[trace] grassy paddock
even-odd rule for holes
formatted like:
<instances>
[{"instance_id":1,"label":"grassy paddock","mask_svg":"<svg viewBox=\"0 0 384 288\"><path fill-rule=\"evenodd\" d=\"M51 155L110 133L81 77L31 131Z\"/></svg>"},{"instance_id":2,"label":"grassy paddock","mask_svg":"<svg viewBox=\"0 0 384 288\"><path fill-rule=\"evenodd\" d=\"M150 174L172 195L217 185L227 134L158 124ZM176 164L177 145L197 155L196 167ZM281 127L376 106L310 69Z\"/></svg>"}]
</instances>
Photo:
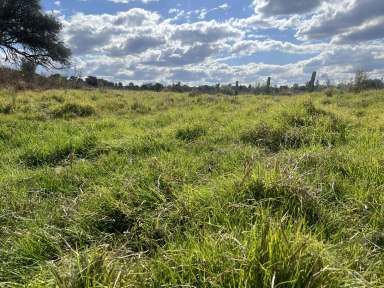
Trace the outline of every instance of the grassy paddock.
<instances>
[{"instance_id":1,"label":"grassy paddock","mask_svg":"<svg viewBox=\"0 0 384 288\"><path fill-rule=\"evenodd\" d=\"M331 97L319 94L285 97L255 96L190 96L181 94L113 91L73 91L19 92L1 90L0 98L0 287L289 287L384 287L384 115L383 111L384 93L375 91L358 94L336 93Z\"/></svg>"}]
</instances>

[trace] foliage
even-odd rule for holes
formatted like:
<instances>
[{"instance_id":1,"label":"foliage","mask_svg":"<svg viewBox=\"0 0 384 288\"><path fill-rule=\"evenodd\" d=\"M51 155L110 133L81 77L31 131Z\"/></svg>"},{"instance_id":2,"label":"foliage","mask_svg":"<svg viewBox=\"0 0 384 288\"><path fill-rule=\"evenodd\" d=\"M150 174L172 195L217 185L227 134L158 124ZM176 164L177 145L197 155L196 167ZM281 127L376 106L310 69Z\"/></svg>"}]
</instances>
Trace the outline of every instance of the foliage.
<instances>
[{"instance_id":1,"label":"foliage","mask_svg":"<svg viewBox=\"0 0 384 288\"><path fill-rule=\"evenodd\" d=\"M57 63L67 65L70 54L70 50L64 46L59 37L59 33L62 27L58 20L52 15L48 15L43 12L38 0L0 0L0 50L6 55L6 60L15 62L23 60L48 67L50 67Z\"/></svg>"},{"instance_id":2,"label":"foliage","mask_svg":"<svg viewBox=\"0 0 384 288\"><path fill-rule=\"evenodd\" d=\"M22 73L23 76L28 79L32 78L36 72L37 67L36 63L25 59L23 59L21 63L21 65L20 69Z\"/></svg>"}]
</instances>

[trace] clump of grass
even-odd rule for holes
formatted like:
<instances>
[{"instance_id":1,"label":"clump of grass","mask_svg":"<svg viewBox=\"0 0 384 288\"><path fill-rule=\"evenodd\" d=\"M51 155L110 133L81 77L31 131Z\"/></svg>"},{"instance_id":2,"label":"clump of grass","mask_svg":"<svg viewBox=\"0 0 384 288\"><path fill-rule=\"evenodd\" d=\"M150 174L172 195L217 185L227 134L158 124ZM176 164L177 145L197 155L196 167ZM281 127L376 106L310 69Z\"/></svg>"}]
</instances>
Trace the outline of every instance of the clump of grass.
<instances>
[{"instance_id":1,"label":"clump of grass","mask_svg":"<svg viewBox=\"0 0 384 288\"><path fill-rule=\"evenodd\" d=\"M173 250L171 245L169 252L163 251L158 257L151 261L144 267L143 272L137 274L125 283L142 287L149 286L161 287L167 285L173 286L206 287L281 287L288 283L294 283L292 287L317 287L327 279L328 273L321 270L324 266L321 254L321 248L309 240L295 238L293 242L295 227L290 227L284 231L279 224L266 220L265 224L255 225L240 239L234 235L225 233L209 235L203 235L201 241L196 242L191 239L187 240L182 249ZM300 234L299 228L295 231Z\"/></svg>"},{"instance_id":2,"label":"clump of grass","mask_svg":"<svg viewBox=\"0 0 384 288\"><path fill-rule=\"evenodd\" d=\"M120 282L122 271L118 270L112 259L104 252L100 249L92 249L94 250L81 251L79 252L75 251L71 254L71 258L68 257L55 265L51 265L49 270L52 276L56 287L64 288L75 287L121 287Z\"/></svg>"},{"instance_id":3,"label":"clump of grass","mask_svg":"<svg viewBox=\"0 0 384 288\"><path fill-rule=\"evenodd\" d=\"M40 145L35 145L31 147L20 156L20 161L26 165L30 167L36 167L44 165L50 165L54 166L60 164L66 161L69 163L77 159L90 157L94 155L97 139L93 136L88 136L81 138L76 138L72 141L61 143L57 143L56 146L49 145L53 143L48 143Z\"/></svg>"},{"instance_id":4,"label":"clump of grass","mask_svg":"<svg viewBox=\"0 0 384 288\"><path fill-rule=\"evenodd\" d=\"M10 114L14 112L15 112L16 108L17 100L17 94L16 90L13 89L9 89L5 91L7 95L10 99L11 100L7 102L9 103L0 103L0 114Z\"/></svg>"},{"instance_id":5,"label":"clump of grass","mask_svg":"<svg viewBox=\"0 0 384 288\"><path fill-rule=\"evenodd\" d=\"M272 152L277 152L283 149L296 149L313 144L319 144L325 146L332 146L345 141L347 132L347 126L343 121L332 114L317 108L310 102L306 102L302 107L302 111L289 113L285 112L281 113L279 121L273 126L266 123L262 123L251 129L242 133L241 138L242 142L247 143L264 148Z\"/></svg>"},{"instance_id":6,"label":"clump of grass","mask_svg":"<svg viewBox=\"0 0 384 288\"><path fill-rule=\"evenodd\" d=\"M334 90L331 88L329 88L324 92L325 96L330 98L334 96Z\"/></svg>"},{"instance_id":7,"label":"clump of grass","mask_svg":"<svg viewBox=\"0 0 384 288\"><path fill-rule=\"evenodd\" d=\"M52 99L59 103L63 103L65 102L65 98L61 95L56 95L56 94L52 96Z\"/></svg>"},{"instance_id":8,"label":"clump of grass","mask_svg":"<svg viewBox=\"0 0 384 288\"><path fill-rule=\"evenodd\" d=\"M146 135L139 137L138 137L132 141L131 145L125 149L123 150L131 154L139 156L144 156L149 155L154 153L158 153L164 151L169 151L172 149L172 145L169 141L165 141L163 138L162 140L160 135L156 135L150 134L152 135Z\"/></svg>"},{"instance_id":9,"label":"clump of grass","mask_svg":"<svg viewBox=\"0 0 384 288\"><path fill-rule=\"evenodd\" d=\"M203 94L201 92L197 90L194 90L188 93L189 98L190 97L195 97L200 96Z\"/></svg>"},{"instance_id":10,"label":"clump of grass","mask_svg":"<svg viewBox=\"0 0 384 288\"><path fill-rule=\"evenodd\" d=\"M172 229L178 230L173 227L166 228L169 224L166 218L163 218L165 224L161 225L156 221L156 216L161 210L162 205L171 200L166 200L164 194L160 191L155 190L151 191L153 188L150 183L142 184L144 187L136 187L137 191L133 190L126 193L103 190L88 198L86 202L79 207L74 219L77 224L85 233L87 241L94 241L100 238L108 237L114 239L125 239L130 250L138 252L148 251L152 252L156 250L159 246L164 245L166 236L165 230ZM164 232L161 226L163 226Z\"/></svg>"},{"instance_id":11,"label":"clump of grass","mask_svg":"<svg viewBox=\"0 0 384 288\"><path fill-rule=\"evenodd\" d=\"M152 109L141 102L137 101L136 101L130 106L131 111L138 113L145 114L145 113L149 113Z\"/></svg>"},{"instance_id":12,"label":"clump of grass","mask_svg":"<svg viewBox=\"0 0 384 288\"><path fill-rule=\"evenodd\" d=\"M374 232L371 237L370 242L374 247L375 248L382 249L383 251L384 247L384 232L383 232L378 231Z\"/></svg>"},{"instance_id":13,"label":"clump of grass","mask_svg":"<svg viewBox=\"0 0 384 288\"><path fill-rule=\"evenodd\" d=\"M192 142L205 135L206 134L206 130L202 127L198 126L199 127L188 127L176 130L176 138L183 141L188 142Z\"/></svg>"},{"instance_id":14,"label":"clump of grass","mask_svg":"<svg viewBox=\"0 0 384 288\"><path fill-rule=\"evenodd\" d=\"M0 140L2 141L6 141L10 139L11 139L12 136L8 130L1 128L0 129Z\"/></svg>"},{"instance_id":15,"label":"clump of grass","mask_svg":"<svg viewBox=\"0 0 384 288\"><path fill-rule=\"evenodd\" d=\"M89 105L85 105L76 103L67 103L57 108L51 113L54 118L67 118L84 117L88 117L96 114L96 111L94 107Z\"/></svg>"},{"instance_id":16,"label":"clump of grass","mask_svg":"<svg viewBox=\"0 0 384 288\"><path fill-rule=\"evenodd\" d=\"M241 140L242 142L265 148L272 152L277 152L283 148L298 148L302 145L300 135L295 135L294 133L288 134L284 129L280 127L276 128L269 125L265 123L262 123L254 128L245 132L241 136Z\"/></svg>"},{"instance_id":17,"label":"clump of grass","mask_svg":"<svg viewBox=\"0 0 384 288\"><path fill-rule=\"evenodd\" d=\"M251 182L247 187L244 192L239 194L239 197L243 198L247 201L253 202L254 201L262 201L277 212L279 210L280 212L284 211L289 213L294 219L304 218L308 224L313 225L326 222L326 215L321 212L322 206L317 195L302 183L291 181L288 182L283 178L270 183L266 183L259 179Z\"/></svg>"},{"instance_id":18,"label":"clump of grass","mask_svg":"<svg viewBox=\"0 0 384 288\"><path fill-rule=\"evenodd\" d=\"M131 229L133 224L133 220L129 218L126 212L125 212L119 206L117 201L107 201L109 200L103 202L99 204L98 211L91 217L94 219L90 219L94 226L94 228L101 232L111 234L118 234L122 233L127 232Z\"/></svg>"},{"instance_id":19,"label":"clump of grass","mask_svg":"<svg viewBox=\"0 0 384 288\"><path fill-rule=\"evenodd\" d=\"M360 118L366 116L367 113L365 111L359 110L360 111L356 111L354 114L355 116Z\"/></svg>"},{"instance_id":20,"label":"clump of grass","mask_svg":"<svg viewBox=\"0 0 384 288\"><path fill-rule=\"evenodd\" d=\"M1 105L0 108L0 113L5 114L9 114L13 113L14 109L14 106L11 104L4 104L6 105Z\"/></svg>"},{"instance_id":21,"label":"clump of grass","mask_svg":"<svg viewBox=\"0 0 384 288\"><path fill-rule=\"evenodd\" d=\"M321 101L321 104L325 105L329 105L333 103L332 102L330 99L325 99Z\"/></svg>"}]
</instances>

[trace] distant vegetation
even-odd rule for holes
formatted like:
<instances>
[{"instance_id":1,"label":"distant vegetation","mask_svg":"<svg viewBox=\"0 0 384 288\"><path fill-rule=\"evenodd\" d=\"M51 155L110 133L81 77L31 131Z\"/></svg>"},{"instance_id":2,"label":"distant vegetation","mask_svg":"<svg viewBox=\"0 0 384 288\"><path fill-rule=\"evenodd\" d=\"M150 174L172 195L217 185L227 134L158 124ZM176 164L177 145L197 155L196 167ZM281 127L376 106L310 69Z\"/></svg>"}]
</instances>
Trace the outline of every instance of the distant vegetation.
<instances>
[{"instance_id":1,"label":"distant vegetation","mask_svg":"<svg viewBox=\"0 0 384 288\"><path fill-rule=\"evenodd\" d=\"M362 71L357 71L354 79L351 83L333 85L329 82L320 84L316 77L316 72L313 73L311 79L304 85L295 84L291 86L272 86L272 78L268 77L265 83L259 83L255 85L241 85L238 81L234 84L218 84L212 85L190 86L180 82L170 85L166 85L159 83L149 83L138 85L131 82L126 86L121 82L113 82L93 76L84 77L78 76L65 77L59 74L53 74L46 77L36 74L36 65L30 62L22 61L20 71L4 67L0 69L0 87L7 88L13 87L17 90L34 89L90 89L94 88L101 89L108 89L138 91L166 91L183 93L187 92L191 95L210 94L221 94L234 96L239 94L270 95L289 95L308 92L323 91L327 91L328 94L332 94L334 89L349 91L359 92L372 89L384 89L384 82L380 79L369 79L366 73Z\"/></svg>"}]
</instances>

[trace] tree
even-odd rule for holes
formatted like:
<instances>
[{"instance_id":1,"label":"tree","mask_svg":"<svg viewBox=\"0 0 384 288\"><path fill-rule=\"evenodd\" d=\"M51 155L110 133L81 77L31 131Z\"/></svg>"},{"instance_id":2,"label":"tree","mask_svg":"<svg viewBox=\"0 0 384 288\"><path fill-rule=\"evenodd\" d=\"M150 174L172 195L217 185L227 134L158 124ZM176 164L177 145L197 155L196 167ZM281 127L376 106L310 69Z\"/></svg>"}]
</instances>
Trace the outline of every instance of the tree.
<instances>
[{"instance_id":1,"label":"tree","mask_svg":"<svg viewBox=\"0 0 384 288\"><path fill-rule=\"evenodd\" d=\"M271 84L271 77L268 77L266 87L266 92L269 93L270 92Z\"/></svg>"},{"instance_id":2,"label":"tree","mask_svg":"<svg viewBox=\"0 0 384 288\"><path fill-rule=\"evenodd\" d=\"M62 28L61 23L52 15L45 14L42 10L40 5L39 0L0 0L0 50L4 53L6 61L16 63L25 60L48 68L55 67L55 64L65 65L69 64L70 51L63 43L60 39L59 34Z\"/></svg>"},{"instance_id":3,"label":"tree","mask_svg":"<svg viewBox=\"0 0 384 288\"><path fill-rule=\"evenodd\" d=\"M367 73L362 70L357 70L355 73L354 86L355 90L359 92L365 89L365 83L367 82L368 78L368 77Z\"/></svg>"},{"instance_id":4,"label":"tree","mask_svg":"<svg viewBox=\"0 0 384 288\"><path fill-rule=\"evenodd\" d=\"M93 87L98 87L98 79L96 77L92 76L88 76L85 80L86 84Z\"/></svg>"},{"instance_id":5,"label":"tree","mask_svg":"<svg viewBox=\"0 0 384 288\"><path fill-rule=\"evenodd\" d=\"M30 79L31 78L35 75L37 66L36 63L25 59L24 58L21 62L20 70L22 73L23 77Z\"/></svg>"},{"instance_id":6,"label":"tree","mask_svg":"<svg viewBox=\"0 0 384 288\"><path fill-rule=\"evenodd\" d=\"M312 92L314 91L316 87L315 84L317 73L316 71L312 73L311 80L307 83L307 87L308 91Z\"/></svg>"}]
</instances>

